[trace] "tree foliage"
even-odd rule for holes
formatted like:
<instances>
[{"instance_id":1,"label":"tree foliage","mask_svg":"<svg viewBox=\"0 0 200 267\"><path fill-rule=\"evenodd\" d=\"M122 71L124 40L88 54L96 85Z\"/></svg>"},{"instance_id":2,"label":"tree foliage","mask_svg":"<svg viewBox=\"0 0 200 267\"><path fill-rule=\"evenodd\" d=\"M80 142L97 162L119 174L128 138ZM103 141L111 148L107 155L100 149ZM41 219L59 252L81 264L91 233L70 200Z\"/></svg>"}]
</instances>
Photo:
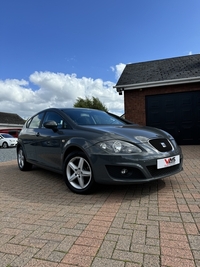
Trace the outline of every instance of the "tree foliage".
<instances>
[{"instance_id":1,"label":"tree foliage","mask_svg":"<svg viewBox=\"0 0 200 267\"><path fill-rule=\"evenodd\" d=\"M109 111L108 110L104 104L97 98L96 97L92 97L91 99L87 97L85 98L87 99L85 99L78 97L75 102L74 107L88 108L101 110L105 111Z\"/></svg>"}]
</instances>

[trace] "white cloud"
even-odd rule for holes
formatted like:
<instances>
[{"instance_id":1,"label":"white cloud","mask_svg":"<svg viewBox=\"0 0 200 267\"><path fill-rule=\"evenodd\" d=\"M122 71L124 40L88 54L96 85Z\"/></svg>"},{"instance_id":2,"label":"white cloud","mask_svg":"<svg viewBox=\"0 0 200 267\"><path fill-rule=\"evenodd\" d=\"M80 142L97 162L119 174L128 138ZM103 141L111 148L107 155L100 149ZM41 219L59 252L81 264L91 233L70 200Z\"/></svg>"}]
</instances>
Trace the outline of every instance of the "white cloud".
<instances>
[{"instance_id":1,"label":"white cloud","mask_svg":"<svg viewBox=\"0 0 200 267\"><path fill-rule=\"evenodd\" d=\"M115 84L109 81L104 82L102 79L93 79L84 77L78 78L75 73L71 75L62 73L44 72L35 72L29 76L29 81L13 79L0 80L0 100L1 112L15 113L24 118L27 118L31 116L35 113L43 109L50 107L72 107L78 97L84 98L87 97L91 98L93 96L98 97L103 104L107 107L110 112L121 115L124 111L124 101L123 97L119 95L113 87ZM124 66L124 64L120 64L115 67L117 76ZM30 84L35 85L33 87L38 89L32 89Z\"/></svg>"},{"instance_id":2,"label":"white cloud","mask_svg":"<svg viewBox=\"0 0 200 267\"><path fill-rule=\"evenodd\" d=\"M126 65L127 64L120 63L114 67L112 65L111 69L114 73L115 72L116 79L118 80L122 73Z\"/></svg>"}]
</instances>

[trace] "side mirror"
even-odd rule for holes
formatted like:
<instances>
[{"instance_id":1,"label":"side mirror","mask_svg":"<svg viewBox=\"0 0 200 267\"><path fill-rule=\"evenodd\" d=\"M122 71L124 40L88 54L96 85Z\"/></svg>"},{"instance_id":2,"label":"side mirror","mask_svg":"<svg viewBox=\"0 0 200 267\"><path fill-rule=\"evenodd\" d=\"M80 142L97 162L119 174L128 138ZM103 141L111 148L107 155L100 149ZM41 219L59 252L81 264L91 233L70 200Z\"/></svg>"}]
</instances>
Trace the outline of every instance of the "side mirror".
<instances>
[{"instance_id":1,"label":"side mirror","mask_svg":"<svg viewBox=\"0 0 200 267\"><path fill-rule=\"evenodd\" d=\"M55 130L57 130L57 123L56 122L52 120L53 121L47 121L43 124L45 128Z\"/></svg>"}]
</instances>

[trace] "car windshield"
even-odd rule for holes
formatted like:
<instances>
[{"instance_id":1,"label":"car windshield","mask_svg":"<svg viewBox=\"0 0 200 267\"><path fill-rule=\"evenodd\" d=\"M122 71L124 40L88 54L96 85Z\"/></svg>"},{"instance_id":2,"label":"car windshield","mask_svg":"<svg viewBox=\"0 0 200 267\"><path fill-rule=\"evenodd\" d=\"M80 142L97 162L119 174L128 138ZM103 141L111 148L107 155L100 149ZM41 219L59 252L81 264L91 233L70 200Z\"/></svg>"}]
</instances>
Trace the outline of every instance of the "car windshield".
<instances>
[{"instance_id":1,"label":"car windshield","mask_svg":"<svg viewBox=\"0 0 200 267\"><path fill-rule=\"evenodd\" d=\"M123 125L127 123L116 116L109 114L105 112L96 110L78 109L63 109L63 110L73 121L79 125L114 125L112 124L119 125Z\"/></svg>"},{"instance_id":2,"label":"car windshield","mask_svg":"<svg viewBox=\"0 0 200 267\"><path fill-rule=\"evenodd\" d=\"M9 134L3 133L4 134L0 134L5 138L13 138L13 136Z\"/></svg>"}]
</instances>

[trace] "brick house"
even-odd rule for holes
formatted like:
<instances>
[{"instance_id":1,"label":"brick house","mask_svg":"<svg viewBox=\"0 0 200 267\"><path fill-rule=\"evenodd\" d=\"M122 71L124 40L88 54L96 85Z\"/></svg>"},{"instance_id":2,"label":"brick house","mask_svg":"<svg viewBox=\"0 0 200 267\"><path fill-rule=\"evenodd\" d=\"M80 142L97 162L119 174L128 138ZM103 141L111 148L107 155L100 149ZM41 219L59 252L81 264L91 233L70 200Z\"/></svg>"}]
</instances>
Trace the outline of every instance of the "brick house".
<instances>
[{"instance_id":1,"label":"brick house","mask_svg":"<svg viewBox=\"0 0 200 267\"><path fill-rule=\"evenodd\" d=\"M200 144L200 54L193 55L138 63L127 64L117 83L114 87L121 96L124 93L125 118L139 124L160 128L167 131L173 135L179 144Z\"/></svg>"}]
</instances>

